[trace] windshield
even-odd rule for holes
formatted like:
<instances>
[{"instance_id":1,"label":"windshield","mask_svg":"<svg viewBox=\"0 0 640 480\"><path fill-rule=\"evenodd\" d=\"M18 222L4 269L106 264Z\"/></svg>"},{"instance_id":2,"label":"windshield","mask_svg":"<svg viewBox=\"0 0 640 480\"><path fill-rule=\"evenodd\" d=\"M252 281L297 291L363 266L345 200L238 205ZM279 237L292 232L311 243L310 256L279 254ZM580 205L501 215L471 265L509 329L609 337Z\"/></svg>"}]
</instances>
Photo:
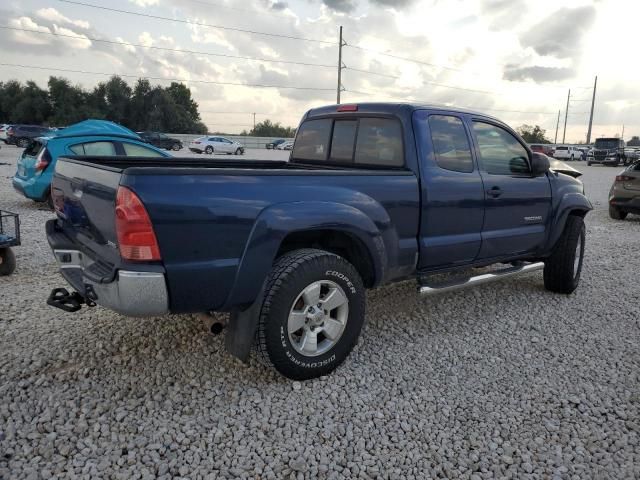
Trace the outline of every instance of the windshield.
<instances>
[{"instance_id":1,"label":"windshield","mask_svg":"<svg viewBox=\"0 0 640 480\"><path fill-rule=\"evenodd\" d=\"M617 139L597 139L595 143L595 148L602 149L610 149L617 148L619 145L619 140Z\"/></svg>"}]
</instances>

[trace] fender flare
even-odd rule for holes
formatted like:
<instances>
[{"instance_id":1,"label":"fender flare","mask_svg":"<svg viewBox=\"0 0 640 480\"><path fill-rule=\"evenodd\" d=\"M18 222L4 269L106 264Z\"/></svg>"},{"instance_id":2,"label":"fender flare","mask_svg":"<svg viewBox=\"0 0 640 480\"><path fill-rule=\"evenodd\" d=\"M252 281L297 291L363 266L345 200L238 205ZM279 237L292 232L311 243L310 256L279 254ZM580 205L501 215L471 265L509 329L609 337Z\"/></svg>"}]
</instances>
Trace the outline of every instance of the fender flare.
<instances>
[{"instance_id":1,"label":"fender flare","mask_svg":"<svg viewBox=\"0 0 640 480\"><path fill-rule=\"evenodd\" d=\"M240 306L253 304L260 292L264 280L269 273L281 244L287 235L298 232L316 230L339 230L356 238L366 247L373 265L375 283L384 278L387 263L386 248L380 231L371 218L356 208L342 203L317 201L304 201L302 202L282 203L271 206L262 211L256 220L244 249L231 291L223 309L231 310Z\"/></svg>"},{"instance_id":2,"label":"fender flare","mask_svg":"<svg viewBox=\"0 0 640 480\"><path fill-rule=\"evenodd\" d=\"M551 228L550 234L548 239L546 251L551 252L564 230L567 219L571 212L577 211L585 214L594 209L593 206L583 194L575 192L564 193L561 199L558 207L554 216L555 220Z\"/></svg>"}]
</instances>

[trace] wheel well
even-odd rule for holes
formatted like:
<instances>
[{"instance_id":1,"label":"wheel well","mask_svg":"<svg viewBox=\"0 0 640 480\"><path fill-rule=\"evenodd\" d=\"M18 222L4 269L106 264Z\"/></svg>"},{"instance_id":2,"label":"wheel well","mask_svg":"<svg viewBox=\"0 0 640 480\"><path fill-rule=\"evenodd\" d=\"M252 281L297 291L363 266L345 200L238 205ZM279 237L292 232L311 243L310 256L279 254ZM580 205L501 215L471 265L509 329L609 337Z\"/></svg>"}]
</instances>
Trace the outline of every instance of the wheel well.
<instances>
[{"instance_id":1,"label":"wheel well","mask_svg":"<svg viewBox=\"0 0 640 480\"><path fill-rule=\"evenodd\" d=\"M277 258L290 251L302 248L315 248L331 252L339 255L348 261L356 268L362 279L365 287L369 288L373 286L375 282L375 273L373 261L367 248L361 240L350 234L342 231L325 229L321 230L314 230L289 233L281 244L276 257Z\"/></svg>"},{"instance_id":2,"label":"wheel well","mask_svg":"<svg viewBox=\"0 0 640 480\"><path fill-rule=\"evenodd\" d=\"M576 216L578 216L584 219L586 215L588 212L587 210L577 209L575 210L571 210L569 213L569 215Z\"/></svg>"}]
</instances>

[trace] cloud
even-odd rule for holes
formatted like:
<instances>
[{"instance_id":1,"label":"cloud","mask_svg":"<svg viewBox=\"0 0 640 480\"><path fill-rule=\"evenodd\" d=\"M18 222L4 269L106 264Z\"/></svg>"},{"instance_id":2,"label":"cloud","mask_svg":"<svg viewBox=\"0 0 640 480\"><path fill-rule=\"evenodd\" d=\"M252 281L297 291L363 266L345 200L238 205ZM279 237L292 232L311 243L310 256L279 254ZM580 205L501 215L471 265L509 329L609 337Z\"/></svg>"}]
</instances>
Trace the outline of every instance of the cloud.
<instances>
[{"instance_id":1,"label":"cloud","mask_svg":"<svg viewBox=\"0 0 640 480\"><path fill-rule=\"evenodd\" d=\"M506 65L503 78L509 81L517 81L532 80L535 82L551 82L568 79L574 75L574 71L572 68L558 67L533 66L527 67L521 67L514 65Z\"/></svg>"},{"instance_id":2,"label":"cloud","mask_svg":"<svg viewBox=\"0 0 640 480\"><path fill-rule=\"evenodd\" d=\"M145 7L159 4L159 0L129 0L130 2L135 4L141 7Z\"/></svg>"},{"instance_id":3,"label":"cloud","mask_svg":"<svg viewBox=\"0 0 640 480\"><path fill-rule=\"evenodd\" d=\"M527 6L525 0L481 0L479 5L481 15L487 22L491 30L497 31L510 30L521 21L526 18Z\"/></svg>"},{"instance_id":4,"label":"cloud","mask_svg":"<svg viewBox=\"0 0 640 480\"><path fill-rule=\"evenodd\" d=\"M332 10L342 13L349 13L356 9L357 3L356 5L356 0L322 0L325 5Z\"/></svg>"},{"instance_id":5,"label":"cloud","mask_svg":"<svg viewBox=\"0 0 640 480\"><path fill-rule=\"evenodd\" d=\"M581 48L580 42L585 33L595 20L596 12L595 8L590 5L576 8L569 8L563 7L551 14L534 26L520 37L520 43L525 47L531 47L541 56L554 56L558 58L570 58L580 52Z\"/></svg>"},{"instance_id":6,"label":"cloud","mask_svg":"<svg viewBox=\"0 0 640 480\"><path fill-rule=\"evenodd\" d=\"M286 2L282 1L276 1L271 5L271 9L273 10L280 11L285 10L288 8L288 4Z\"/></svg>"},{"instance_id":7,"label":"cloud","mask_svg":"<svg viewBox=\"0 0 640 480\"><path fill-rule=\"evenodd\" d=\"M83 20L73 20L63 15L54 8L43 8L36 11L36 16L40 17L41 19L56 23L60 23L77 26L86 30L90 28L90 22Z\"/></svg>"},{"instance_id":8,"label":"cloud","mask_svg":"<svg viewBox=\"0 0 640 480\"><path fill-rule=\"evenodd\" d=\"M398 10L399 9L404 8L414 3L416 0L369 0L369 3L373 5L377 5L385 7L392 7Z\"/></svg>"}]
</instances>

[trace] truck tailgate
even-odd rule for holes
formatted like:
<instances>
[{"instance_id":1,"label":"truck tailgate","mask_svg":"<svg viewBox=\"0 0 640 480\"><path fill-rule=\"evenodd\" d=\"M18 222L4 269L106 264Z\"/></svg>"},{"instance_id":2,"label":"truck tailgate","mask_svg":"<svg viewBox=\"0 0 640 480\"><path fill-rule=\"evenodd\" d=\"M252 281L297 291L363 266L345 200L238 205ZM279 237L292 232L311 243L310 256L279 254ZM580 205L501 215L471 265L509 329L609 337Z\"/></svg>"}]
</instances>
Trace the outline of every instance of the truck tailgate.
<instances>
[{"instance_id":1,"label":"truck tailgate","mask_svg":"<svg viewBox=\"0 0 640 480\"><path fill-rule=\"evenodd\" d=\"M56 170L52 183L52 195L59 220L58 225L69 239L94 259L99 259L115 269L121 260L117 247L117 237L115 229L115 199L121 176L121 169L60 159L57 163Z\"/></svg>"}]
</instances>

